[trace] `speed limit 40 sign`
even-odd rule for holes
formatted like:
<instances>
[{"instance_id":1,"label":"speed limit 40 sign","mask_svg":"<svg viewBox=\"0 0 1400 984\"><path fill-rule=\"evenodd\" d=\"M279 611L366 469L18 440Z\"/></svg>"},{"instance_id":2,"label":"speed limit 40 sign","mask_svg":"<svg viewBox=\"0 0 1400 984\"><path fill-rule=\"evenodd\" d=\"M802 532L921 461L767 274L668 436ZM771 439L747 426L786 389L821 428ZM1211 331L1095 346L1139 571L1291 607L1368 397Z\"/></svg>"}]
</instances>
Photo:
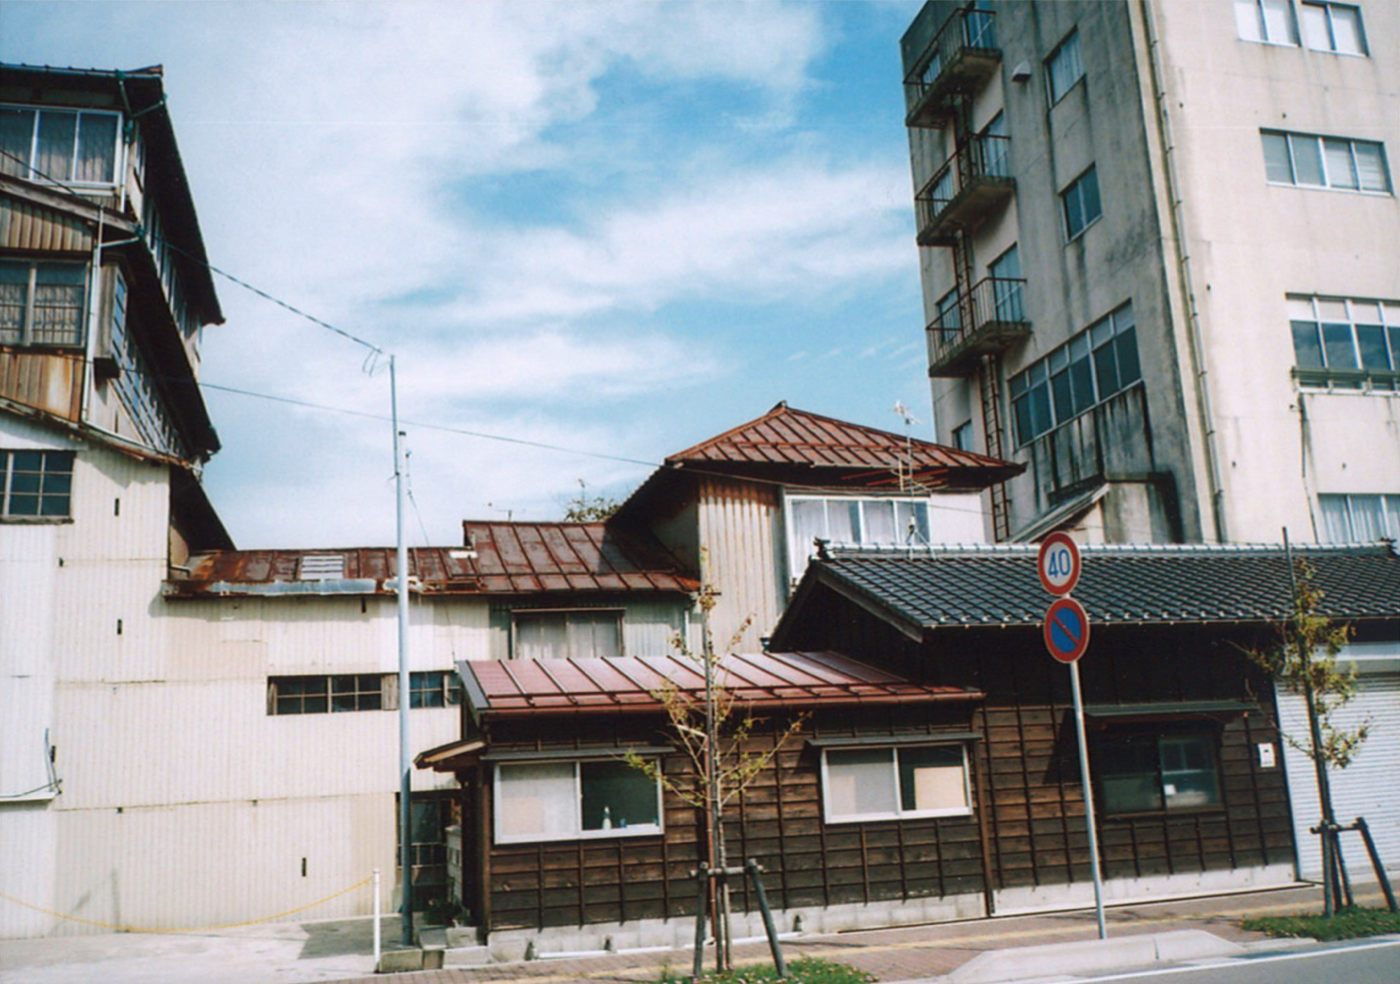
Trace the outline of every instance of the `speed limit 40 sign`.
<instances>
[{"instance_id":1,"label":"speed limit 40 sign","mask_svg":"<svg viewBox=\"0 0 1400 984\"><path fill-rule=\"evenodd\" d=\"M1041 584L1050 593L1057 596L1067 596L1077 584L1081 571L1081 557L1076 543L1065 532L1057 531L1047 535L1040 545L1037 568Z\"/></svg>"}]
</instances>

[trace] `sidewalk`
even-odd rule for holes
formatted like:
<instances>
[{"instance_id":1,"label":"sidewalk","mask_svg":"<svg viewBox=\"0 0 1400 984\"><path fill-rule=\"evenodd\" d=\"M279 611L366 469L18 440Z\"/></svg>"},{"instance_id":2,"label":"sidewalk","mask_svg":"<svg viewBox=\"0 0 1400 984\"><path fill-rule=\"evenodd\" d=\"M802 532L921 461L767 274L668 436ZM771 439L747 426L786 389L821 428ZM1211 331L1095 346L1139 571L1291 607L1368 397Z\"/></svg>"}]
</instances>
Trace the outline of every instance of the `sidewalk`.
<instances>
[{"instance_id":1,"label":"sidewalk","mask_svg":"<svg viewBox=\"0 0 1400 984\"><path fill-rule=\"evenodd\" d=\"M386 976L373 974L370 920L264 926L213 935L181 936L130 934L0 942L0 981L33 984L154 984L193 981L203 984L331 982L363 984L487 984L510 981L550 984L655 980L665 971L686 972L691 960L689 951L647 951L459 968ZM786 957L819 956L851 964L885 982L935 978L955 972L983 953L1096 940L1094 912L1082 911L994 918L907 928L796 937L783 941ZM1198 930L1227 943L1284 948L1289 944L1238 929L1240 917L1291 912L1320 907L1320 889L1305 887L1110 908L1107 912L1109 941L1177 931ZM1038 974L1073 973L1073 966L1051 965L1085 959L1081 954L1102 952L1103 947L1060 947L1025 954ZM767 961L767 944L758 941L735 946L736 963ZM385 919L385 941L397 938L397 920ZM1381 904L1379 894L1365 891L1357 901L1370 905Z\"/></svg>"}]
</instances>

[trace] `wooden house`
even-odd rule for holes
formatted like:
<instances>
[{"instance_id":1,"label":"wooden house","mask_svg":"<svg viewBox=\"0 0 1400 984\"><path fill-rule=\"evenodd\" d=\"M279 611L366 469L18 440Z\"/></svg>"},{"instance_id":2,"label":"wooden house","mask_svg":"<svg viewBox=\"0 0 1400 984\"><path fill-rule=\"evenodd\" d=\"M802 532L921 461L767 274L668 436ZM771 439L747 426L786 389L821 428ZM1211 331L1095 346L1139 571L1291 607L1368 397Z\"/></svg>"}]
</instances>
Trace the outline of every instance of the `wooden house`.
<instances>
[{"instance_id":1,"label":"wooden house","mask_svg":"<svg viewBox=\"0 0 1400 984\"><path fill-rule=\"evenodd\" d=\"M813 561L775 633L773 653L727 659L724 674L737 699L773 720L752 739L761 749L793 713L811 713L803 729L728 813L726 841L730 857L758 859L781 927L835 930L1084 905L1092 901L1085 814L1067 670L1045 652L1040 623L1050 598L1039 585L1030 546L829 552ZM1085 550L1085 573L1076 593L1093 620L1092 641L1082 667L1102 863L1108 901L1190 895L1291 883L1296 875L1295 839L1273 683L1241 650L1268 644L1290 605L1289 569L1282 549L1225 547L1104 547ZM684 943L692 925L694 886L687 873L705 854L703 817L618 761L624 749L659 759L668 775L690 768L674 747L656 695L668 685L695 688L695 669L672 660L459 663L466 694L462 739L420 756L420 766L458 774L467 818L461 896L486 942L501 956L592 948ZM1353 623L1359 642L1393 637L1400 623L1400 559L1389 547L1298 549L1311 567L1329 614ZM752 898L739 891L740 934L757 933Z\"/></svg>"}]
</instances>

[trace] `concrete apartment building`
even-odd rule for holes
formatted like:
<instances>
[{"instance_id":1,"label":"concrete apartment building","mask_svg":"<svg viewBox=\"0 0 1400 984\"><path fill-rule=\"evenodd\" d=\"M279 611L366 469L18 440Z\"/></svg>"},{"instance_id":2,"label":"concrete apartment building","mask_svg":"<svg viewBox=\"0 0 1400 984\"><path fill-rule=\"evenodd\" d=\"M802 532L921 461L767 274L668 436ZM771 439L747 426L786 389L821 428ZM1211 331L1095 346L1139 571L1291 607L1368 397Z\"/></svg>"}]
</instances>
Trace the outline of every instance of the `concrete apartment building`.
<instances>
[{"instance_id":1,"label":"concrete apartment building","mask_svg":"<svg viewBox=\"0 0 1400 984\"><path fill-rule=\"evenodd\" d=\"M933 0L925 5L901 41L936 439L1028 465L1025 472L990 492L989 533L997 540L1031 540L1054 528L1072 529L1086 542L1278 542L1284 528L1295 542L1345 543L1400 538L1400 215L1393 168L1400 140L1400 7L1393 2L1308 0L1078 0L957 3ZM1382 825L1392 865L1400 848L1400 805L1388 791L1400 746L1400 639L1355 644L1346 655L1363 673L1346 723L1374 722L1367 748L1334 785L1339 814ZM1286 748L1301 871L1318 871L1310 762ZM1296 733L1304 717L1300 700L1279 695L1280 717Z\"/></svg>"},{"instance_id":2,"label":"concrete apartment building","mask_svg":"<svg viewBox=\"0 0 1400 984\"><path fill-rule=\"evenodd\" d=\"M1394 193L1393 160L1400 137L1400 6L1291 0L932 3L926 5L901 41L937 438L1030 465L991 497L995 539L1031 539L1053 526L1079 527L1090 541L1277 542L1283 527L1298 541L1366 541L1400 534L1400 212Z\"/></svg>"}]
</instances>

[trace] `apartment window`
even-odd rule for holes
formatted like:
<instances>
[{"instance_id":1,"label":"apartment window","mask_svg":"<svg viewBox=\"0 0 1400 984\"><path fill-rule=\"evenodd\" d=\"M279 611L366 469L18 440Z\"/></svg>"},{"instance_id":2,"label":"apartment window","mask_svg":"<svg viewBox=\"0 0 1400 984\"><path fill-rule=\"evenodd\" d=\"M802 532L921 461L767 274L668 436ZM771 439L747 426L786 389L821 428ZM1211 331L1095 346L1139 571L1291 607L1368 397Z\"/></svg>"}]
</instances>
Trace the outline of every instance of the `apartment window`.
<instances>
[{"instance_id":1,"label":"apartment window","mask_svg":"<svg viewBox=\"0 0 1400 984\"><path fill-rule=\"evenodd\" d=\"M622 612L615 610L578 610L574 611L518 611L514 613L514 657L520 659L615 658L623 655Z\"/></svg>"},{"instance_id":2,"label":"apartment window","mask_svg":"<svg viewBox=\"0 0 1400 984\"><path fill-rule=\"evenodd\" d=\"M1389 176L1383 145L1378 142L1272 131L1261 131L1268 182L1276 184L1381 193L1390 192Z\"/></svg>"},{"instance_id":3,"label":"apartment window","mask_svg":"<svg viewBox=\"0 0 1400 984\"><path fill-rule=\"evenodd\" d=\"M1047 60L1047 81L1051 105L1057 103L1084 75L1077 29L1069 34L1050 55Z\"/></svg>"},{"instance_id":4,"label":"apartment window","mask_svg":"<svg viewBox=\"0 0 1400 984\"><path fill-rule=\"evenodd\" d=\"M1298 45L1297 27L1289 0L1235 0L1234 6L1238 35L1242 40L1288 45Z\"/></svg>"},{"instance_id":5,"label":"apartment window","mask_svg":"<svg viewBox=\"0 0 1400 984\"><path fill-rule=\"evenodd\" d=\"M1400 541L1400 495L1360 494L1320 494L1318 498L1323 521L1322 532L1325 543L1373 543L1384 538Z\"/></svg>"},{"instance_id":6,"label":"apartment window","mask_svg":"<svg viewBox=\"0 0 1400 984\"><path fill-rule=\"evenodd\" d=\"M1308 387L1393 392L1400 388L1400 302L1290 295L1287 302L1299 384Z\"/></svg>"},{"instance_id":7,"label":"apartment window","mask_svg":"<svg viewBox=\"0 0 1400 984\"><path fill-rule=\"evenodd\" d=\"M980 135L982 139L978 145L980 173L988 177L1010 178L1009 155L1010 140L1007 136L1004 113L998 112L982 131Z\"/></svg>"},{"instance_id":8,"label":"apartment window","mask_svg":"<svg viewBox=\"0 0 1400 984\"><path fill-rule=\"evenodd\" d=\"M1115 729L1097 742L1094 754L1103 811L1107 815L1217 808L1222 805L1221 786L1216 750L1216 738L1212 734L1165 731Z\"/></svg>"},{"instance_id":9,"label":"apartment window","mask_svg":"<svg viewBox=\"0 0 1400 984\"><path fill-rule=\"evenodd\" d=\"M67 184L113 184L116 180L116 163L118 159L118 114L108 112L65 110L7 105L0 107L0 173L35 181L50 181Z\"/></svg>"},{"instance_id":10,"label":"apartment window","mask_svg":"<svg viewBox=\"0 0 1400 984\"><path fill-rule=\"evenodd\" d=\"M1022 445L1104 401L1142 379L1132 305L1125 304L1009 380L1009 387L1018 443Z\"/></svg>"},{"instance_id":11,"label":"apartment window","mask_svg":"<svg viewBox=\"0 0 1400 984\"><path fill-rule=\"evenodd\" d=\"M380 674L339 674L271 677L268 682L268 714L273 715L309 714L375 710L385 709L384 676Z\"/></svg>"},{"instance_id":12,"label":"apartment window","mask_svg":"<svg viewBox=\"0 0 1400 984\"><path fill-rule=\"evenodd\" d=\"M496 843L528 842L654 835L662 833L660 781L618 759L609 760L499 764L494 775Z\"/></svg>"},{"instance_id":13,"label":"apartment window","mask_svg":"<svg viewBox=\"0 0 1400 984\"><path fill-rule=\"evenodd\" d=\"M0 345L82 346L87 275L87 266L77 263L35 262L5 259L0 261Z\"/></svg>"},{"instance_id":14,"label":"apartment window","mask_svg":"<svg viewBox=\"0 0 1400 984\"><path fill-rule=\"evenodd\" d=\"M1316 50L1333 52L1338 54L1367 55L1367 50L1362 23L1360 9L1353 5L1325 2L1302 2L1300 8L1303 40L1307 47Z\"/></svg>"},{"instance_id":15,"label":"apartment window","mask_svg":"<svg viewBox=\"0 0 1400 984\"><path fill-rule=\"evenodd\" d=\"M939 340L945 343L951 340L951 335L955 334L961 327L959 300L956 288L943 295L937 302L937 326L944 333Z\"/></svg>"},{"instance_id":16,"label":"apartment window","mask_svg":"<svg viewBox=\"0 0 1400 984\"><path fill-rule=\"evenodd\" d=\"M822 780L825 821L831 823L968 815L971 811L966 751L963 745L933 745L887 748L823 749Z\"/></svg>"},{"instance_id":17,"label":"apartment window","mask_svg":"<svg viewBox=\"0 0 1400 984\"><path fill-rule=\"evenodd\" d=\"M923 544L929 542L928 501L923 499L788 496L787 501L789 538L790 568L794 576L800 575L815 552L814 540L820 539L843 545L898 546L910 543Z\"/></svg>"},{"instance_id":18,"label":"apartment window","mask_svg":"<svg viewBox=\"0 0 1400 984\"><path fill-rule=\"evenodd\" d=\"M1073 240L1082 234L1084 230L1101 216L1101 206L1095 166L1091 167L1077 178L1061 193L1066 239Z\"/></svg>"},{"instance_id":19,"label":"apartment window","mask_svg":"<svg viewBox=\"0 0 1400 984\"><path fill-rule=\"evenodd\" d=\"M960 450L972 451L974 438L972 421L968 420L953 430L951 435L953 446Z\"/></svg>"},{"instance_id":20,"label":"apartment window","mask_svg":"<svg viewBox=\"0 0 1400 984\"><path fill-rule=\"evenodd\" d=\"M74 451L0 450L0 517L7 519L22 518L68 518L71 514L71 493Z\"/></svg>"},{"instance_id":21,"label":"apartment window","mask_svg":"<svg viewBox=\"0 0 1400 984\"><path fill-rule=\"evenodd\" d=\"M993 296L997 321L1016 322L1025 320L1022 297L1022 273L1017 245L1013 245L990 264L988 268L989 275L993 280Z\"/></svg>"},{"instance_id":22,"label":"apartment window","mask_svg":"<svg viewBox=\"0 0 1400 984\"><path fill-rule=\"evenodd\" d=\"M109 324L111 352L121 368L113 383L122 403L142 440L153 449L184 457L187 453L180 437L170 420L156 384L156 378L127 325L128 290L126 281L120 270L112 268L113 285L111 317Z\"/></svg>"},{"instance_id":23,"label":"apartment window","mask_svg":"<svg viewBox=\"0 0 1400 984\"><path fill-rule=\"evenodd\" d=\"M460 704L462 691L459 680L454 671L428 671L424 672L411 672L410 677L410 708L451 706Z\"/></svg>"}]
</instances>

